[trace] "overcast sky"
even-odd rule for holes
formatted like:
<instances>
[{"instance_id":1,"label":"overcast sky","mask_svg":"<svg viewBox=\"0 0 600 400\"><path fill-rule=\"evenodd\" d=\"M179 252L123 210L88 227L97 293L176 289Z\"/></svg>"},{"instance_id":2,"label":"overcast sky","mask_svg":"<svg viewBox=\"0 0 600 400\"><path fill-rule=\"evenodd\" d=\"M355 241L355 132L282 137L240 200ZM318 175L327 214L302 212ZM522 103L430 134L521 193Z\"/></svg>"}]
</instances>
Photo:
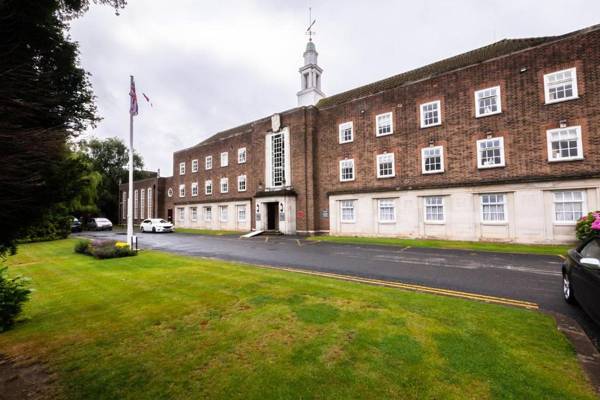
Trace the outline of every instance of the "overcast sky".
<instances>
[{"instance_id":1,"label":"overcast sky","mask_svg":"<svg viewBox=\"0 0 600 400\"><path fill-rule=\"evenodd\" d=\"M114 10L104 6L93 6L86 15L72 23L71 36L79 42L83 67L89 72L103 121L89 134L99 137L128 137L129 125L128 107L129 75L135 75L141 109L135 120L135 148L143 156L147 170L161 169L162 176L172 175L172 152L193 145L217 132L294 107L300 83L298 71L307 38L304 34L308 20L308 5L317 19L315 40L323 73L323 91L330 95L393 75L506 38L557 35L600 23L600 0L458 0L378 1L328 0L298 1L254 0L233 1L175 0L129 0L129 5L116 16ZM153 108L142 100L141 91L152 99Z\"/></svg>"}]
</instances>

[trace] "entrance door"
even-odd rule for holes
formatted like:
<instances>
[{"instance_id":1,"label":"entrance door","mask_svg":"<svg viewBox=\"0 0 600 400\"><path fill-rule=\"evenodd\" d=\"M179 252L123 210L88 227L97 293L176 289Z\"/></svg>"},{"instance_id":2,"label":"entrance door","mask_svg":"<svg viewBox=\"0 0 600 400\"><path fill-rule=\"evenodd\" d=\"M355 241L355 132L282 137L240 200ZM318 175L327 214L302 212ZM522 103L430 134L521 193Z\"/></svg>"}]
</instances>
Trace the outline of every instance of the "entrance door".
<instances>
[{"instance_id":1,"label":"entrance door","mask_svg":"<svg viewBox=\"0 0 600 400\"><path fill-rule=\"evenodd\" d=\"M173 211L172 209L168 209L167 212L167 221L172 223L173 221Z\"/></svg>"},{"instance_id":2,"label":"entrance door","mask_svg":"<svg viewBox=\"0 0 600 400\"><path fill-rule=\"evenodd\" d=\"M278 224L279 220L278 215L278 202L268 202L270 203L266 203L267 209L267 230L278 230L279 228Z\"/></svg>"}]
</instances>

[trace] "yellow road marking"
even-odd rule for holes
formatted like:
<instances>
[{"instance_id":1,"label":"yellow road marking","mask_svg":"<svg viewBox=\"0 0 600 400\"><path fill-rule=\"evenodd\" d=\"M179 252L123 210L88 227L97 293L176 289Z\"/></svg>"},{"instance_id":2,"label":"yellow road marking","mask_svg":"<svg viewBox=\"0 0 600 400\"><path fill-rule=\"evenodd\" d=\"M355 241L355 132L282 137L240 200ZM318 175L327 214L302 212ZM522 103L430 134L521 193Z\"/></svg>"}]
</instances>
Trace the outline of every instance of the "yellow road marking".
<instances>
[{"instance_id":1,"label":"yellow road marking","mask_svg":"<svg viewBox=\"0 0 600 400\"><path fill-rule=\"evenodd\" d=\"M265 266L260 267L277 270L281 270L309 275L324 277L348 281L409 290L420 292L429 293L492 303L514 306L529 309L539 309L539 304L531 302L499 297L459 291L404 283L351 276L322 272L318 272L301 269Z\"/></svg>"}]
</instances>

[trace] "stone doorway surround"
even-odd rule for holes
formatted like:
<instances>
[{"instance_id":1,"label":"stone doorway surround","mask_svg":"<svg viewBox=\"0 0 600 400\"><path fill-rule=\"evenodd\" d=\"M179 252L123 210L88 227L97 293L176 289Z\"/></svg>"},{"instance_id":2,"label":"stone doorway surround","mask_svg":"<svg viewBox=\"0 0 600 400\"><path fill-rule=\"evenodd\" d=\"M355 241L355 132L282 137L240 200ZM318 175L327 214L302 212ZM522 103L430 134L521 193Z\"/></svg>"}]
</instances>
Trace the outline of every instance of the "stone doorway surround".
<instances>
[{"instance_id":1,"label":"stone doorway surround","mask_svg":"<svg viewBox=\"0 0 600 400\"><path fill-rule=\"evenodd\" d=\"M288 235L296 234L296 199L295 195L277 195L277 193L273 193L273 196L259 197L255 197L255 229L264 231L268 230L268 203L277 203L277 211L276 222L278 222L278 230L282 233Z\"/></svg>"}]
</instances>

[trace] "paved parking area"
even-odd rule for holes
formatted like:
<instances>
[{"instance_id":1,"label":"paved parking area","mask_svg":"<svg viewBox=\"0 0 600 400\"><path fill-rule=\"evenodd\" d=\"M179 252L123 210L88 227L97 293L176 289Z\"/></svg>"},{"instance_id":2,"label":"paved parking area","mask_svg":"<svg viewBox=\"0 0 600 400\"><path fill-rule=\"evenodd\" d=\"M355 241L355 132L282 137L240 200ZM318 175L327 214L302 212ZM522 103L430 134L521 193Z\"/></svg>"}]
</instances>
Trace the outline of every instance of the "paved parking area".
<instances>
[{"instance_id":1,"label":"paved parking area","mask_svg":"<svg viewBox=\"0 0 600 400\"><path fill-rule=\"evenodd\" d=\"M565 314L577 320L584 328L597 347L600 347L600 329L577 307L569 306L562 300L561 261L559 257L492 253L456 250L360 245L349 245L309 241L300 237L278 236L260 236L249 239L241 239L237 236L209 236L177 233L167 234L137 233L140 248L154 249L182 254L279 267L289 267L420 285L512 299L537 303L542 310ZM124 234L117 232L86 232L85 235L123 239Z\"/></svg>"}]
</instances>

